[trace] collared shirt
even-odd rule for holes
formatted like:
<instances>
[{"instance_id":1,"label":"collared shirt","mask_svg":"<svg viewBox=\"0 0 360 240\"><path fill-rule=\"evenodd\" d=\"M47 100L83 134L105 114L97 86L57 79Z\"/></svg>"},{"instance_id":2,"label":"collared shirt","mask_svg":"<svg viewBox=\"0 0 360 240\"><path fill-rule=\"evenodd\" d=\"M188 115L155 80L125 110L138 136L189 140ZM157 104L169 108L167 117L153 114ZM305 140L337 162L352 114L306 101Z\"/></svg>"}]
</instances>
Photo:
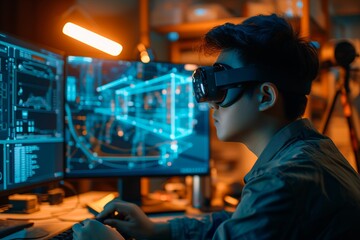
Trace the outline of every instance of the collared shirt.
<instances>
[{"instance_id":1,"label":"collared shirt","mask_svg":"<svg viewBox=\"0 0 360 240\"><path fill-rule=\"evenodd\" d=\"M187 218L174 219L170 221L173 239L302 239L360 239L360 178L358 174L338 150L332 140L316 131L316 130L307 119L300 119L288 125L275 134L245 178L245 183L240 202L233 214L225 212L218 212L210 214L199 220Z\"/></svg>"}]
</instances>

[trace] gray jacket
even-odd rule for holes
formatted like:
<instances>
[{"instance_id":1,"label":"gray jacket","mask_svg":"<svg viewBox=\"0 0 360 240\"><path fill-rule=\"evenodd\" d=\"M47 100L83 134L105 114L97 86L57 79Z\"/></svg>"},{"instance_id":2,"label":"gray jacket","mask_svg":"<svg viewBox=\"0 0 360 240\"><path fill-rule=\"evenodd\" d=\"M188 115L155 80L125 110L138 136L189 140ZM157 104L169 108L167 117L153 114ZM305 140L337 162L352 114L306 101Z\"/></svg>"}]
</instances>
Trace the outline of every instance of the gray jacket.
<instances>
[{"instance_id":1,"label":"gray jacket","mask_svg":"<svg viewBox=\"0 0 360 240\"><path fill-rule=\"evenodd\" d=\"M338 150L330 139L317 132L308 120L302 119L290 124L279 131L271 140L250 171L245 177L245 185L243 189L241 200L234 213L218 212L207 215L202 219L178 218L170 221L173 239L302 239L360 239L360 177Z\"/></svg>"}]
</instances>

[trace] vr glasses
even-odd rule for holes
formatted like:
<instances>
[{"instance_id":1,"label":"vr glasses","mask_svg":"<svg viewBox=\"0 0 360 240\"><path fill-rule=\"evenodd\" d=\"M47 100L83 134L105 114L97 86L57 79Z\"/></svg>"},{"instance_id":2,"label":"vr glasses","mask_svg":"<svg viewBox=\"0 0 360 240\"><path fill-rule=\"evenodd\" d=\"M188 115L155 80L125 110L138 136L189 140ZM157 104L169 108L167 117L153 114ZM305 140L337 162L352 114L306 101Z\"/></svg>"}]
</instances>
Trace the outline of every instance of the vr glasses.
<instances>
[{"instance_id":1,"label":"vr glasses","mask_svg":"<svg viewBox=\"0 0 360 240\"><path fill-rule=\"evenodd\" d=\"M255 65L238 68L233 68L227 65L217 63L211 66L200 67L193 72L192 79L194 94L195 98L198 103L205 102L212 102L217 104L222 107L227 107L234 103L241 95L244 90L243 83L252 82L259 82L264 79L264 75Z\"/></svg>"},{"instance_id":2,"label":"vr glasses","mask_svg":"<svg viewBox=\"0 0 360 240\"><path fill-rule=\"evenodd\" d=\"M217 63L212 66L206 67L200 67L193 72L192 81L195 99L198 103L205 102L211 102L223 107L227 107L233 104L241 95L244 91L244 83L255 82L272 82L281 90L285 92L297 95L306 95L310 93L311 87L311 81L304 82L291 77L291 73L285 70L280 72L274 71L268 67L264 66L251 65L238 68L233 68L227 65Z\"/></svg>"}]
</instances>

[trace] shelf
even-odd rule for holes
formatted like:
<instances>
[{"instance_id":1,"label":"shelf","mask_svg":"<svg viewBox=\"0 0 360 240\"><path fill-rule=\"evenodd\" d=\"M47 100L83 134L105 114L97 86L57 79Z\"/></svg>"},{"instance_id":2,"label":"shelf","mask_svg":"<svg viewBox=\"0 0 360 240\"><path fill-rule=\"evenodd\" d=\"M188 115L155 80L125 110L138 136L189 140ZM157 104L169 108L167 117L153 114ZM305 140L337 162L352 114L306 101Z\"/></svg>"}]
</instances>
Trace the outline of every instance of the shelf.
<instances>
[{"instance_id":1,"label":"shelf","mask_svg":"<svg viewBox=\"0 0 360 240\"><path fill-rule=\"evenodd\" d=\"M174 25L170 25L154 27L153 28L154 31L163 34L167 34L171 32L176 32L179 34L179 38L183 39L190 38L197 38L202 36L208 31L212 28L216 26L221 25L227 22L231 22L236 24L241 22L247 18L237 17L233 17L235 18L227 18L210 21L195 22L191 22Z\"/></svg>"}]
</instances>

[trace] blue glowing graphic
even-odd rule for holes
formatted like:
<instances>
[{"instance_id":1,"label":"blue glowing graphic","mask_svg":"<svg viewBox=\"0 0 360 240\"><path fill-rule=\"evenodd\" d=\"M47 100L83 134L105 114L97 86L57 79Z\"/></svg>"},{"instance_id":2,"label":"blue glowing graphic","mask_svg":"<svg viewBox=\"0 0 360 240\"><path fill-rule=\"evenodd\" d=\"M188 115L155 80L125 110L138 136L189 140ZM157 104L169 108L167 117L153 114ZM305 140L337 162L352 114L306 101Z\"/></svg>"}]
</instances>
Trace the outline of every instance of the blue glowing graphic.
<instances>
[{"instance_id":1,"label":"blue glowing graphic","mask_svg":"<svg viewBox=\"0 0 360 240\"><path fill-rule=\"evenodd\" d=\"M194 105L193 96L191 90L191 78L188 76L184 76L173 73L171 73L153 79L128 86L115 91L117 96L116 113L116 119L142 128L169 139L177 139L192 134L192 123L194 119ZM136 99L143 98L143 105L136 104ZM104 109L103 113L107 113L108 109Z\"/></svg>"},{"instance_id":2,"label":"blue glowing graphic","mask_svg":"<svg viewBox=\"0 0 360 240\"><path fill-rule=\"evenodd\" d=\"M192 72L185 70L185 65L180 64L160 63L151 62L146 64L139 62L105 60L92 58L68 57L68 64L66 86L66 103L65 110L66 118L67 158L66 173L70 176L89 176L158 175L204 173L208 171L209 154L208 107L194 102L191 79Z\"/></svg>"}]
</instances>

